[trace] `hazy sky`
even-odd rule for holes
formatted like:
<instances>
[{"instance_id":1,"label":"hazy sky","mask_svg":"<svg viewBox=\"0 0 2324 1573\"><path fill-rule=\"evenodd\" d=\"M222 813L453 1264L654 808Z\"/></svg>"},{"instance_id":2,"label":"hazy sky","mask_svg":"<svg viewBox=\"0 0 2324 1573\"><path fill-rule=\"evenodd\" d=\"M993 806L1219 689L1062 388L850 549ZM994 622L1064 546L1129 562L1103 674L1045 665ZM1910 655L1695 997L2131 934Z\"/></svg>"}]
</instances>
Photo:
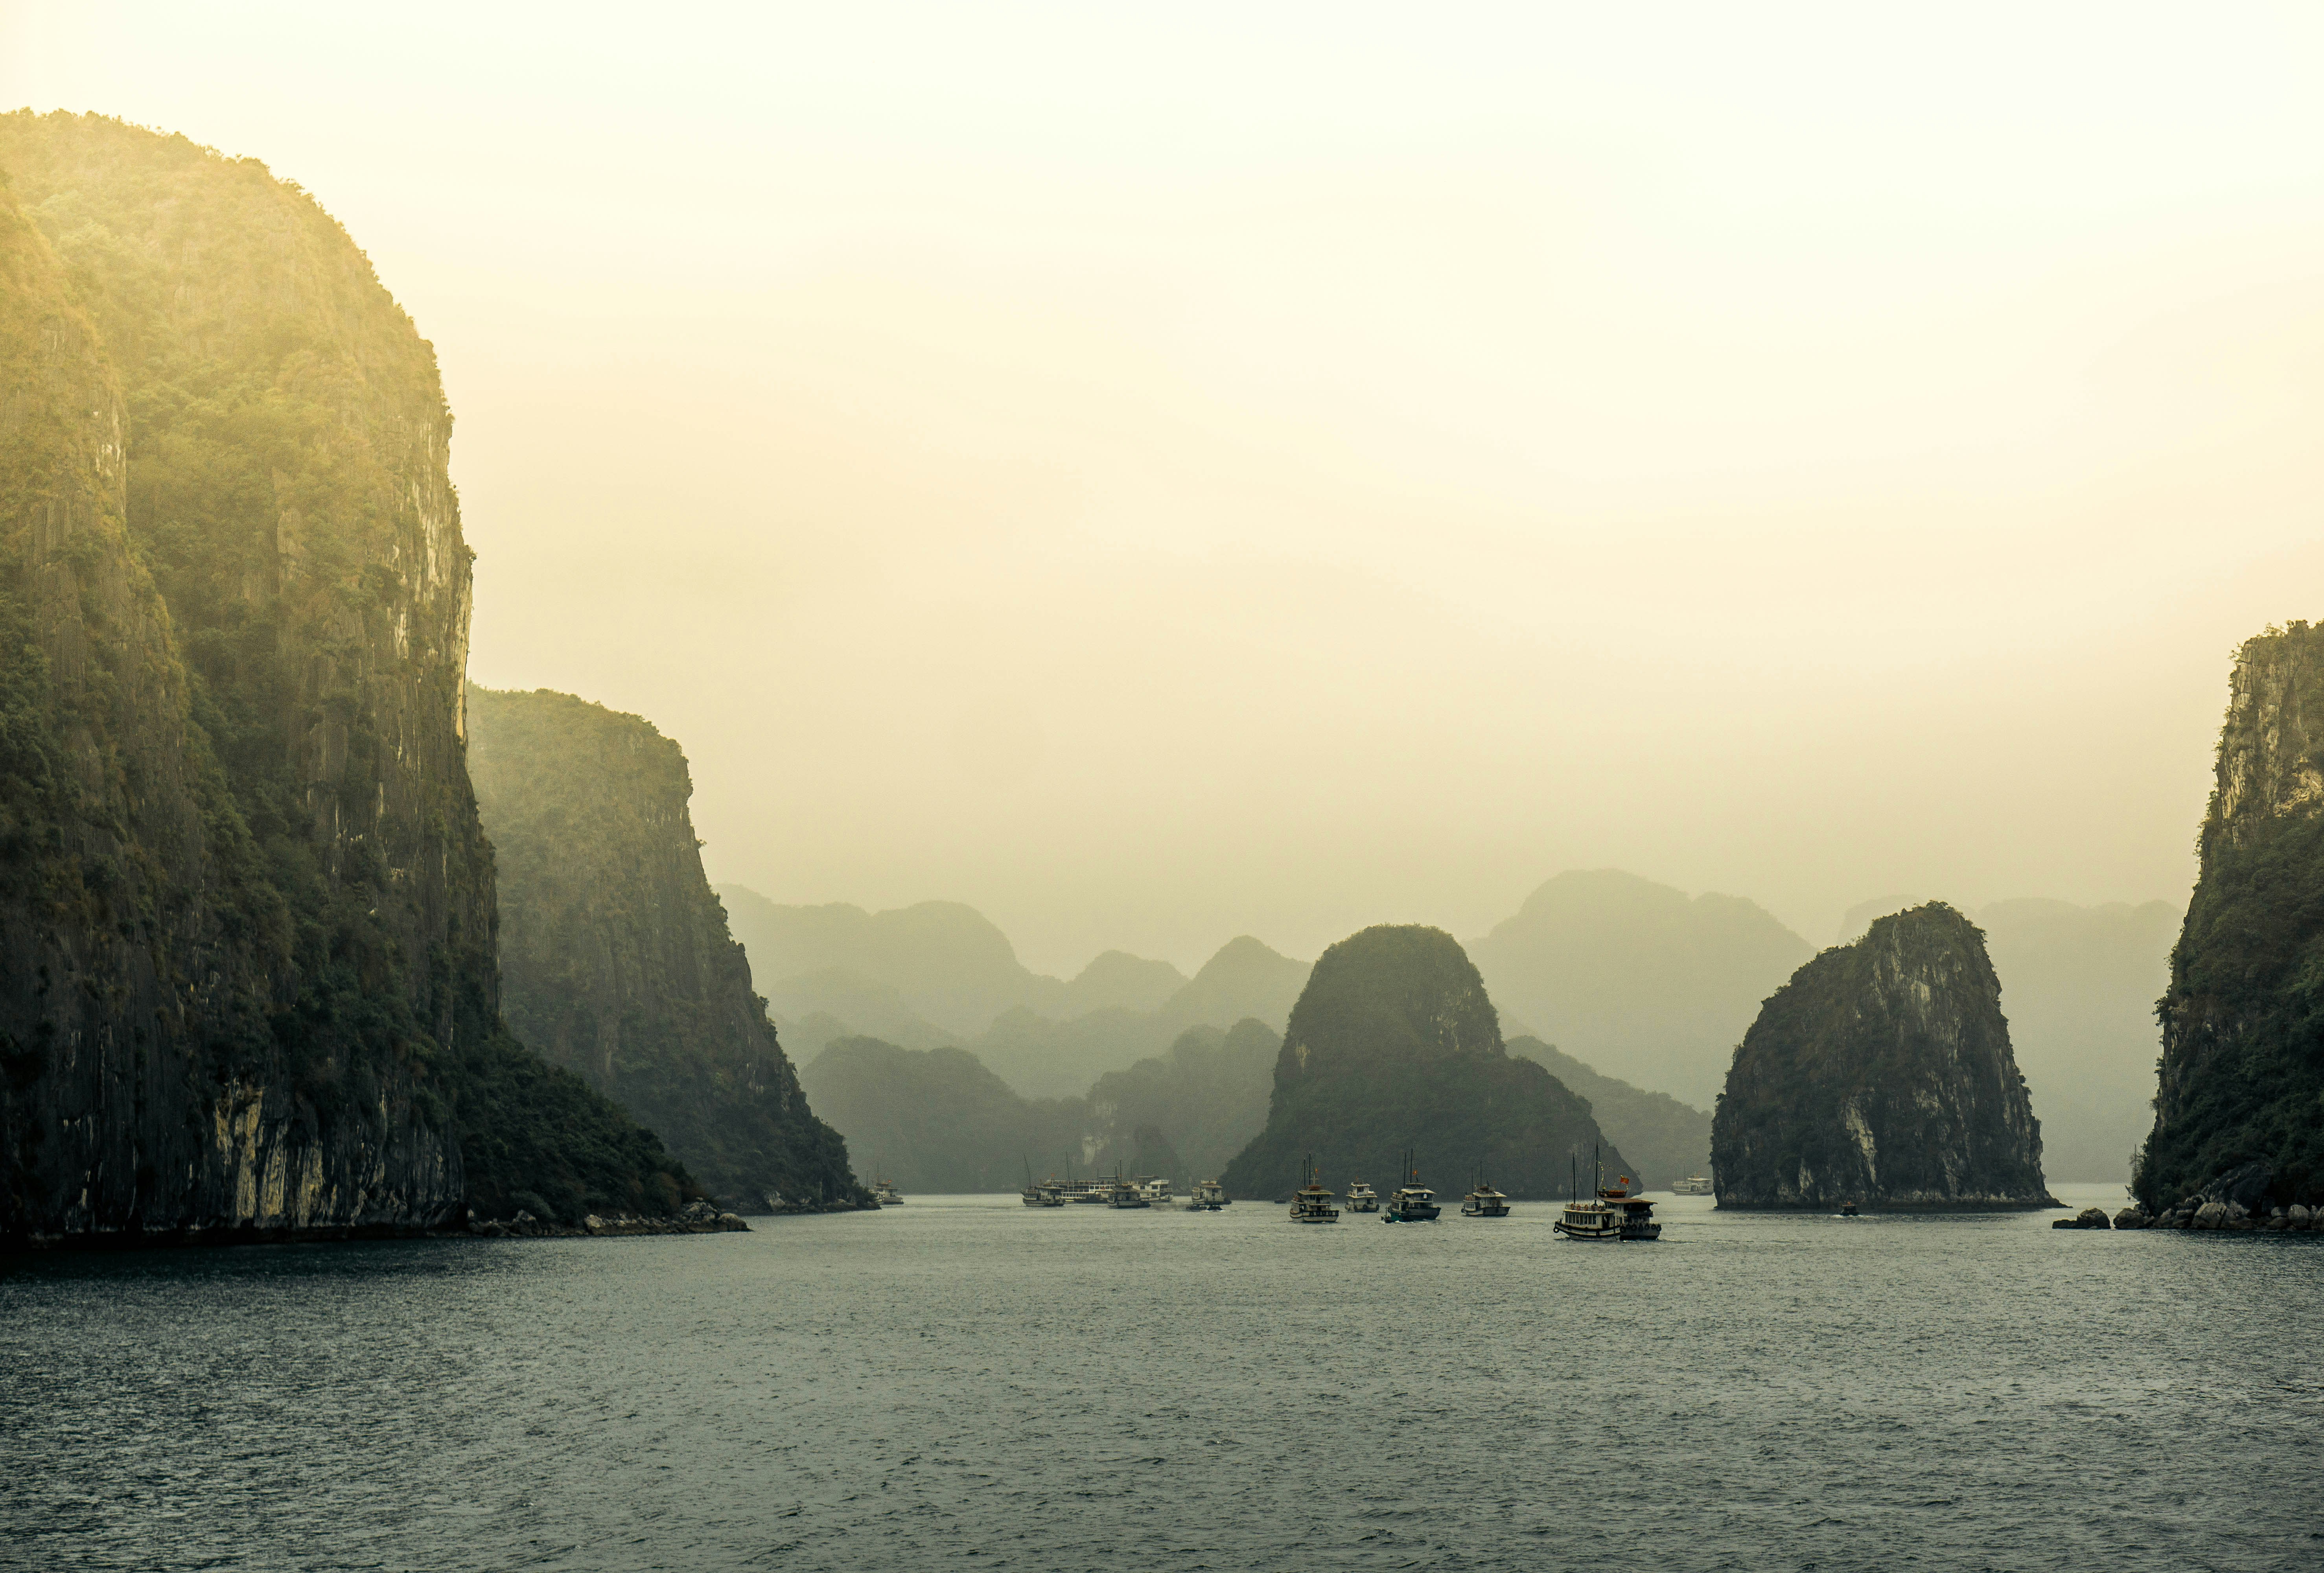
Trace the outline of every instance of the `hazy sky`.
<instances>
[{"instance_id":1,"label":"hazy sky","mask_svg":"<svg viewBox=\"0 0 2324 1573\"><path fill-rule=\"evenodd\" d=\"M968 900L1005 925L1031 965L1066 972L1110 945L1193 964L1240 930L1304 956L1364 921L1417 919L1478 934L1560 868L1604 865L1757 898L1818 942L1868 895L2183 899L2233 645L2270 622L2324 615L2324 9L2295 6L1013 6L47 5L0 0L0 104L101 109L268 162L342 219L437 348L457 421L453 464L479 567L472 674L491 686L552 686L648 716L687 748L711 873L789 901Z\"/></svg>"}]
</instances>

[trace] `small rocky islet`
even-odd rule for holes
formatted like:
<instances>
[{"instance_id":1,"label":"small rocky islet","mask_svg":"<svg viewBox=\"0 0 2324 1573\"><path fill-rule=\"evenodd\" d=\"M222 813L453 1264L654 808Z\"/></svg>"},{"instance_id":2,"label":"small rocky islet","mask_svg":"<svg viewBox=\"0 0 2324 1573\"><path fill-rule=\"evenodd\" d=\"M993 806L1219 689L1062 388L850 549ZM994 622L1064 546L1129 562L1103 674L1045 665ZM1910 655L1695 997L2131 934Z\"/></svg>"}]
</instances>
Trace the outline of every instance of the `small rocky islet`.
<instances>
[{"instance_id":1,"label":"small rocky islet","mask_svg":"<svg viewBox=\"0 0 2324 1573\"><path fill-rule=\"evenodd\" d=\"M1875 921L1858 942L1828 949L1806 963L1766 1004L1738 1050L1712 1122L1712 1166L1722 1208L1830 1210L1843 1206L1948 1211L2055 1208L2042 1174L2040 1130L2000 1007L2000 986L1977 927L1950 905L1935 902Z\"/></svg>"}]
</instances>

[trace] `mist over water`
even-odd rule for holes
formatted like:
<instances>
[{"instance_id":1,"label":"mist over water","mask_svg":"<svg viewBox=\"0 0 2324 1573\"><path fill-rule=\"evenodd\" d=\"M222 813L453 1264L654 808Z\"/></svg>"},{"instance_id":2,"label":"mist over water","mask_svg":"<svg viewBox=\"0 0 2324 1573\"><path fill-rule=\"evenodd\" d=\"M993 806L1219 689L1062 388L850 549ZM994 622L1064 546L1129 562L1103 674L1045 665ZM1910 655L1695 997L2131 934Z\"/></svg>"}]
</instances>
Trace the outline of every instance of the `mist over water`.
<instances>
[{"instance_id":1,"label":"mist over water","mask_svg":"<svg viewBox=\"0 0 2324 1573\"><path fill-rule=\"evenodd\" d=\"M1708 1199L1665 1200L1664 1241L1641 1247L1561 1243L1542 1204L1503 1221L1293 1228L1275 1206L1240 1202L1222 1214L1037 1212L993 1197L918 1199L883 1213L772 1222L746 1235L603 1241L345 1246L61 1256L11 1263L0 1291L0 1567L138 1568L1185 1568L1728 1567L2287 1569L2314 1565L2324 1376L2255 1328L2298 1328L2324 1287L2324 1239L2146 1233L2053 1235L2044 1215L1861 1218L1714 1213ZM2061 1188L2072 1206L2121 1198L2096 1187Z\"/></svg>"}]
</instances>

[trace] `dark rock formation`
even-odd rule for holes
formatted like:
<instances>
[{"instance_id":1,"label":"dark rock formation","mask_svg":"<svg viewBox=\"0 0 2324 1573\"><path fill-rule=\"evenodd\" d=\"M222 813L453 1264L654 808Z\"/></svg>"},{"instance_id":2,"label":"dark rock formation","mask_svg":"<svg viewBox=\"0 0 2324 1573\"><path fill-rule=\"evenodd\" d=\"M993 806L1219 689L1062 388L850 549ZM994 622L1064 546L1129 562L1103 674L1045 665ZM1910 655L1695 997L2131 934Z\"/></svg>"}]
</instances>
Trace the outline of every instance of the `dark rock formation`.
<instances>
[{"instance_id":1,"label":"dark rock formation","mask_svg":"<svg viewBox=\"0 0 2324 1573\"><path fill-rule=\"evenodd\" d=\"M1277 1061L1266 1126L1221 1177L1234 1197L1272 1198L1289 1189L1310 1154L1335 1190L1355 1175L1385 1191L1397 1176L1397 1154L1413 1146L1425 1182L1454 1191L1480 1162L1493 1183L1512 1197L1563 1197L1575 1162L1586 1187L1595 1146L1611 1175L1629 1171L1581 1101L1537 1063L1508 1056L1483 981L1458 943L1441 930L1414 925L1370 928L1330 948L1316 963L1293 1010Z\"/></svg>"},{"instance_id":2,"label":"dark rock formation","mask_svg":"<svg viewBox=\"0 0 2324 1573\"><path fill-rule=\"evenodd\" d=\"M2071 1218L2054 1220L2052 1226L2056 1229L2109 1229L2114 1226L2103 1208L2092 1207L2082 1209Z\"/></svg>"},{"instance_id":3,"label":"dark rock formation","mask_svg":"<svg viewBox=\"0 0 2324 1573\"><path fill-rule=\"evenodd\" d=\"M2040 1128L2013 1056L1996 977L1977 928L1950 906L1933 902L1876 921L1858 944L1825 950L1768 999L1738 1049L1714 1116L1711 1162L1721 1208L1825 1209L1849 1200L1868 1208L1973 1208L2052 1207L2042 1176Z\"/></svg>"},{"instance_id":4,"label":"dark rock formation","mask_svg":"<svg viewBox=\"0 0 2324 1573\"><path fill-rule=\"evenodd\" d=\"M577 1074L656 1130L702 1185L736 1208L873 1205L851 1171L844 1143L812 1112L752 983L750 964L705 875L689 810L691 779L682 750L645 720L549 690L510 694L471 687L469 763L480 812L498 857L503 1006L512 1030L550 1060Z\"/></svg>"},{"instance_id":5,"label":"dark rock formation","mask_svg":"<svg viewBox=\"0 0 2324 1573\"><path fill-rule=\"evenodd\" d=\"M664 1211L684 1200L685 1178L648 1133L516 1046L497 1019L492 871L462 767L461 687L469 619L469 559L446 467L450 424L431 354L344 231L309 198L257 165L97 116L0 115L0 1238L414 1230L448 1220L470 1196L493 1201L518 1169L578 1204Z\"/></svg>"},{"instance_id":6,"label":"dark rock formation","mask_svg":"<svg viewBox=\"0 0 2324 1573\"><path fill-rule=\"evenodd\" d=\"M2187 1211L2186 1198L2222 1209L2324 1201L2324 628L2297 623L2247 641L2236 656L2217 758L2215 785L2199 837L2200 874L2172 959L2170 984L2158 1005L2163 1045L2154 1119L2133 1185L2151 1210Z\"/></svg>"}]
</instances>

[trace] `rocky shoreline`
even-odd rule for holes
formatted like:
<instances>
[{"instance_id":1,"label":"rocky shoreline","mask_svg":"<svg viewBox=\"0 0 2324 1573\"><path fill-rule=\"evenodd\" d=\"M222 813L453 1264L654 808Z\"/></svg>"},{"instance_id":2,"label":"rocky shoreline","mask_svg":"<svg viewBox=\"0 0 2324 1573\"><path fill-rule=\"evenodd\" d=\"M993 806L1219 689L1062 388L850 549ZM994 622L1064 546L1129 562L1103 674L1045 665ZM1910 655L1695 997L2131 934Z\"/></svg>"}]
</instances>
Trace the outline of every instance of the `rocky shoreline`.
<instances>
[{"instance_id":1,"label":"rocky shoreline","mask_svg":"<svg viewBox=\"0 0 2324 1573\"><path fill-rule=\"evenodd\" d=\"M696 1200L673 1215L659 1217L614 1216L609 1217L589 1213L577 1226L540 1219L522 1209L509 1220L470 1218L462 1228L438 1232L439 1237L462 1235L491 1238L585 1237L749 1231L749 1224L738 1214L722 1210L707 1201Z\"/></svg>"},{"instance_id":2,"label":"rocky shoreline","mask_svg":"<svg viewBox=\"0 0 2324 1573\"><path fill-rule=\"evenodd\" d=\"M2123 1229L2158 1228L2246 1232L2300 1232L2324 1229L2324 1208L2312 1209L2301 1204L2270 1208L2264 1215L2241 1203L2190 1198L2160 1215L2147 1215L2134 1206L2122 1208L2111 1221L2080 1226Z\"/></svg>"},{"instance_id":3,"label":"rocky shoreline","mask_svg":"<svg viewBox=\"0 0 2324 1573\"><path fill-rule=\"evenodd\" d=\"M2255 1161L2220 1174L2205 1189L2158 1211L2151 1212L2135 1203L2121 1209L2109 1219L2100 1208L2086 1208L2073 1219L2058 1221L2052 1227L2133 1229L2161 1228L2234 1232L2305 1232L2324 1229L2324 1207L2272 1201L2274 1176L2268 1163Z\"/></svg>"}]
</instances>

